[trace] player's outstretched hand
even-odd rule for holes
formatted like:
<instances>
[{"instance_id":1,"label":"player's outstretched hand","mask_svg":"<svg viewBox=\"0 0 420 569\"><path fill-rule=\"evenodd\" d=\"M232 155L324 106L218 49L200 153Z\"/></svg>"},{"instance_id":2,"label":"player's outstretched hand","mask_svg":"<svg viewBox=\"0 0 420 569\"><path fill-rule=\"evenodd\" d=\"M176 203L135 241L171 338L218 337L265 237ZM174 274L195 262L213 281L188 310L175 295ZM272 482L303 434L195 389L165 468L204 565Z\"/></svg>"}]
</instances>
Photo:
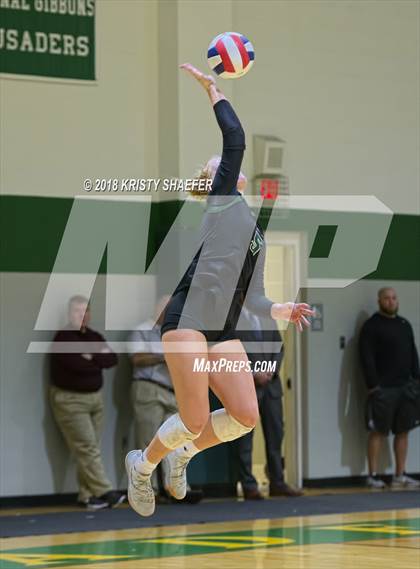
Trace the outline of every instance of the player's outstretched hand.
<instances>
[{"instance_id":1,"label":"player's outstretched hand","mask_svg":"<svg viewBox=\"0 0 420 569\"><path fill-rule=\"evenodd\" d=\"M206 75L191 64L189 63L180 64L180 68L183 69L193 76L204 88L208 91L210 87L216 85L215 80L212 75Z\"/></svg>"},{"instance_id":2,"label":"player's outstretched hand","mask_svg":"<svg viewBox=\"0 0 420 569\"><path fill-rule=\"evenodd\" d=\"M310 323L307 317L313 316L317 313L312 309L310 305L305 303L298 303L288 302L283 304L274 304L271 310L271 314L274 319L279 319L288 321L294 323L299 331L303 331L303 326L309 327Z\"/></svg>"}]
</instances>

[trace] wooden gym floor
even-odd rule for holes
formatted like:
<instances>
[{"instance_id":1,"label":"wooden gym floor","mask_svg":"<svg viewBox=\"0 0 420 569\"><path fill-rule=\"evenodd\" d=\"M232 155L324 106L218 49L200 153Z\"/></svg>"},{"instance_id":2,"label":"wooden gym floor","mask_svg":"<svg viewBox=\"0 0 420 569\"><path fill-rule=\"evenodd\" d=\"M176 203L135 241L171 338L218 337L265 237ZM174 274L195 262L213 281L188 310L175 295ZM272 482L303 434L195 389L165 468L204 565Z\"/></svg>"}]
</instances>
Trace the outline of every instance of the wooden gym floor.
<instances>
[{"instance_id":1,"label":"wooden gym floor","mask_svg":"<svg viewBox=\"0 0 420 569\"><path fill-rule=\"evenodd\" d=\"M144 528L113 531L89 532L0 539L0 568L4 569L64 567L70 569L90 566L95 569L220 569L382 569L389 567L396 569L420 569L420 508L278 519ZM413 496L413 506L418 506L415 499L417 492Z\"/></svg>"}]
</instances>

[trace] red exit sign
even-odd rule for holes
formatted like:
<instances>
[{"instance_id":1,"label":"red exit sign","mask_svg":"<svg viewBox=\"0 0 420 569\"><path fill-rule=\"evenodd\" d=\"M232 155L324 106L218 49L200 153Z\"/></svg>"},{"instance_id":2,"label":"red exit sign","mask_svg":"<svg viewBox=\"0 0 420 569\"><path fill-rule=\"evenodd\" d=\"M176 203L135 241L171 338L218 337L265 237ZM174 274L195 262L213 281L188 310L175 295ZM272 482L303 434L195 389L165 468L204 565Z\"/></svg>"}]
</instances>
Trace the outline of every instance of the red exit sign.
<instances>
[{"instance_id":1,"label":"red exit sign","mask_svg":"<svg viewBox=\"0 0 420 569\"><path fill-rule=\"evenodd\" d=\"M259 192L261 196L265 199L276 199L280 193L281 186L279 178L263 178L259 180Z\"/></svg>"}]
</instances>

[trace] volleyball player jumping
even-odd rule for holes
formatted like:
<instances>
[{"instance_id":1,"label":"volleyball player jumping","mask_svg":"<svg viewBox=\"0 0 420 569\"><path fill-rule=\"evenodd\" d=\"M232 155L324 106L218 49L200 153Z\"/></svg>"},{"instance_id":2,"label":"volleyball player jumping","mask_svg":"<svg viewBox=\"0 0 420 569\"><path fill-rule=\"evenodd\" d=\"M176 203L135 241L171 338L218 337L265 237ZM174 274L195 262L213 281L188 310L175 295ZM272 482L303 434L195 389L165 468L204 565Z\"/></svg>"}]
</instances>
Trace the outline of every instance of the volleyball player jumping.
<instances>
[{"instance_id":1,"label":"volleyball player jumping","mask_svg":"<svg viewBox=\"0 0 420 569\"><path fill-rule=\"evenodd\" d=\"M235 336L235 329L244 299L248 308L258 315L294 322L300 332L309 323L306 317L315 314L310 306L304 303L275 303L265 297L263 272L265 256L264 235L253 213L241 195L248 181L240 170L245 147L245 135L239 120L229 102L216 86L214 78L201 72L188 63L180 66L198 81L208 94L223 136L223 149L221 158L215 157L208 162L202 174L212 179L206 211L201 224L201 246L168 303L161 331L164 353L174 386L179 412L164 422L147 448L129 452L125 460L128 477L128 498L131 506L139 515L148 516L154 513L155 498L151 484L151 473L164 457L168 464L165 486L176 499L183 499L186 493L186 466L193 456L204 449L241 437L253 429L258 419L258 406L252 373L244 365L248 360L244 347ZM209 386L225 407L210 413L208 392ZM210 363L210 373L206 364L196 372L193 363L198 359ZM216 366L222 360L232 365Z\"/></svg>"}]
</instances>

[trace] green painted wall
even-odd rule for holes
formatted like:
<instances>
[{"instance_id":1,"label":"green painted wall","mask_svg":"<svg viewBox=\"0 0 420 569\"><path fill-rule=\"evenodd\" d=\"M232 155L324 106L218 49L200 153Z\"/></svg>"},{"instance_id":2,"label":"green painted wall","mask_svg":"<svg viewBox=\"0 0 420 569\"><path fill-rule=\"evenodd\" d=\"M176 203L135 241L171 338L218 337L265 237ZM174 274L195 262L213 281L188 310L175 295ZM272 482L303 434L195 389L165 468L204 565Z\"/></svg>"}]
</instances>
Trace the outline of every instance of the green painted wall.
<instances>
[{"instance_id":1,"label":"green painted wall","mask_svg":"<svg viewBox=\"0 0 420 569\"><path fill-rule=\"evenodd\" d=\"M73 198L54 198L11 196L1 196L0 201L0 237L1 241L0 264L0 272L51 272L73 203ZM377 270L364 278L379 280L420 280L420 262L418 262L420 249L420 216L412 215L394 214L383 248ZM148 241L148 264L149 264L183 204L179 201L153 203L152 207ZM327 234L327 248L325 249L325 233L320 225L312 243L308 244L311 257L328 254L332 244L331 235ZM348 214L344 212L325 212L326 219L331 218L331 226L335 225L338 219L344 220L345 216L353 215L356 234L358 222L365 214ZM287 218L275 220L274 228L288 231L290 223ZM127 202L129 209L146 207L143 202ZM106 266L103 261L100 272L105 274ZM92 218L92 228L98 222ZM305 218L301 219L304 229ZM311 212L304 212L310 216Z\"/></svg>"}]
</instances>

